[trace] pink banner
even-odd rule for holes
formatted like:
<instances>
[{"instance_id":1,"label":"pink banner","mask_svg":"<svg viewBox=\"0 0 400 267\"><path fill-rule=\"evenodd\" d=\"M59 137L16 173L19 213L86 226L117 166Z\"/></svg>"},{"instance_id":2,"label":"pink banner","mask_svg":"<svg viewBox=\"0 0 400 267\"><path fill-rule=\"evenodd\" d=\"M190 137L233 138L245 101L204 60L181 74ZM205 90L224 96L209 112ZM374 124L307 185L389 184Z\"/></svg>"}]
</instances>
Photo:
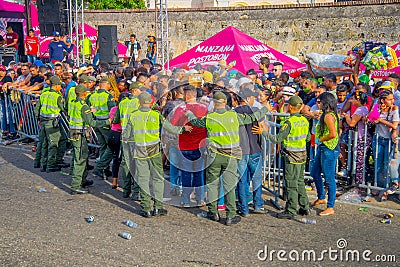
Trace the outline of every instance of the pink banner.
<instances>
[{"instance_id":1,"label":"pink banner","mask_svg":"<svg viewBox=\"0 0 400 267\"><path fill-rule=\"evenodd\" d=\"M169 62L169 67L171 68L187 66L192 69L196 64L200 64L204 66L215 65L221 60L224 60L228 63L236 61L235 69L240 72L245 73L252 68L257 71L259 71L258 63L261 57L269 57L272 63L278 61L283 63L283 70L289 73L291 73L301 69L305 69L306 65L276 50L275 50L259 41L231 26L230 26L187 51Z\"/></svg>"}]
</instances>

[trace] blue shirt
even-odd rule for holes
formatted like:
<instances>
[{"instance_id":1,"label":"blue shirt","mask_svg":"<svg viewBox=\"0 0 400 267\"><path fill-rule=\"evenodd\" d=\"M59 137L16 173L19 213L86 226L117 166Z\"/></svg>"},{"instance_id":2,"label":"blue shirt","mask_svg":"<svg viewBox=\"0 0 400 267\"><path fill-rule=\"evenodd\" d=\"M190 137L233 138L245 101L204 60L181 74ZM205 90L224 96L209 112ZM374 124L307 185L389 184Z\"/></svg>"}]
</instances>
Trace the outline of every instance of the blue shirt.
<instances>
[{"instance_id":1,"label":"blue shirt","mask_svg":"<svg viewBox=\"0 0 400 267\"><path fill-rule=\"evenodd\" d=\"M76 87L77 83L76 85L75 81L72 81L66 86L65 91L65 95L64 97L68 96L69 89L73 87Z\"/></svg>"},{"instance_id":2,"label":"blue shirt","mask_svg":"<svg viewBox=\"0 0 400 267\"><path fill-rule=\"evenodd\" d=\"M74 46L73 44L69 47L63 42L61 41L57 42L53 41L49 43L49 52L50 60L62 61L64 59L64 55L63 50L65 50L69 53L73 50Z\"/></svg>"}]
</instances>

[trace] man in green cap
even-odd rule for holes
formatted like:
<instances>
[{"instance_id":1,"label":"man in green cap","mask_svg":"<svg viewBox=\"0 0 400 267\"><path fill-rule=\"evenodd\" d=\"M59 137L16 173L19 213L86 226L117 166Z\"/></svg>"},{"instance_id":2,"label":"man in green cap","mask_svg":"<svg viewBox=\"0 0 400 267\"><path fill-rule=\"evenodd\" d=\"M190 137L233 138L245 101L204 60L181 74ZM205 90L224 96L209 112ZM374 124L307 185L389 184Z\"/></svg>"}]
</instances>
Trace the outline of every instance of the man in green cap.
<instances>
[{"instance_id":1,"label":"man in green cap","mask_svg":"<svg viewBox=\"0 0 400 267\"><path fill-rule=\"evenodd\" d=\"M142 92L138 97L140 105L138 110L132 113L125 128L122 133L125 147L124 151L126 159L132 166L132 162L130 159L134 158L136 166L136 176L140 189L141 203L140 201L141 210L140 215L147 218L153 216L166 215L168 211L163 208L164 177L161 154L160 143L160 129L166 130L174 133L179 134L185 131L191 131L192 126L173 126L167 121L164 122L164 119L158 111L150 109L153 101L151 95L146 92ZM154 198L153 210L151 212L151 196ZM150 192L150 183L152 183L152 196Z\"/></svg>"},{"instance_id":2,"label":"man in green cap","mask_svg":"<svg viewBox=\"0 0 400 267\"><path fill-rule=\"evenodd\" d=\"M116 106L115 99L109 91L111 86L109 78L103 76L99 83L99 89L90 95L88 102L90 106L95 108L94 116L95 116L97 120L109 120L109 113L112 107ZM110 127L108 126L104 126L102 127L95 127L94 130L97 136L100 146L99 150L99 154L100 160L97 165L93 171L93 174L103 179L104 177L104 172L107 168L106 176L110 176L111 174L108 163L112 160L112 151L108 148L107 143Z\"/></svg>"},{"instance_id":3,"label":"man in green cap","mask_svg":"<svg viewBox=\"0 0 400 267\"><path fill-rule=\"evenodd\" d=\"M219 188L219 179L222 173L222 179L226 209L226 218L225 225L231 225L240 222L241 218L236 216L235 191L239 176L238 173L238 162L241 158L242 153L240 145L239 127L257 121L265 116L268 111L267 106L251 114L241 114L226 109L227 97L223 92L215 92L213 95L214 107L214 111L199 119L190 111L186 112L190 123L194 126L199 127L206 128L208 133L208 144L206 178L206 183L208 190L208 210L207 217L211 220L216 221L220 221L217 204Z\"/></svg>"},{"instance_id":4,"label":"man in green cap","mask_svg":"<svg viewBox=\"0 0 400 267\"><path fill-rule=\"evenodd\" d=\"M123 99L118 105L118 108L115 114L114 118L113 123L120 123L123 131L124 131L129 120L130 115L139 108L139 101L138 96L142 92L139 88L142 86L140 82L132 82L130 86L131 93L131 97ZM140 200L139 187L137 183L134 179L136 166L135 167L134 159L131 159L131 168L132 174L129 170L129 167L126 161L124 154L122 154L122 159L121 163L123 180L123 198L128 198L132 191L132 179L133 181L133 190L132 199L136 201Z\"/></svg>"},{"instance_id":5,"label":"man in green cap","mask_svg":"<svg viewBox=\"0 0 400 267\"><path fill-rule=\"evenodd\" d=\"M93 180L87 180L88 149L87 136L87 127L101 127L110 125L110 120L95 120L91 110L85 101L89 90L84 84L80 84L75 87L76 99L70 102L68 113L70 120L70 139L72 143L74 151L74 167L73 169L71 186L72 194L84 194L89 192L84 188L93 184Z\"/></svg>"},{"instance_id":6,"label":"man in green cap","mask_svg":"<svg viewBox=\"0 0 400 267\"><path fill-rule=\"evenodd\" d=\"M46 172L54 172L62 170L57 164L57 153L58 145L61 135L59 122L60 118L60 114L64 109L64 100L62 95L60 92L62 88L60 79L57 75L50 78L51 89L41 94L39 101L35 109L35 113L40 122L40 126L43 127L44 136L48 144L47 149L48 150L47 157L47 166L41 166L42 170L46 169ZM42 156L46 154L45 152L42 152ZM41 160L41 162L45 162L45 160Z\"/></svg>"},{"instance_id":7,"label":"man in green cap","mask_svg":"<svg viewBox=\"0 0 400 267\"><path fill-rule=\"evenodd\" d=\"M305 164L307 159L306 144L310 138L309 131L309 125L308 121L300 112L304 105L302 99L297 96L293 96L288 100L289 106L289 110L290 116L284 123L280 129L278 135L273 135L268 132L268 128L264 123L261 128L257 126L253 126L253 134L261 134L269 141L275 143L283 143L281 152L284 156L285 163L284 174L287 190L287 200L285 210L277 215L277 218L284 219L293 219L297 213L297 205L299 204L300 208L298 212L299 215L306 216L310 214L308 197L305 188L304 178Z\"/></svg>"}]
</instances>

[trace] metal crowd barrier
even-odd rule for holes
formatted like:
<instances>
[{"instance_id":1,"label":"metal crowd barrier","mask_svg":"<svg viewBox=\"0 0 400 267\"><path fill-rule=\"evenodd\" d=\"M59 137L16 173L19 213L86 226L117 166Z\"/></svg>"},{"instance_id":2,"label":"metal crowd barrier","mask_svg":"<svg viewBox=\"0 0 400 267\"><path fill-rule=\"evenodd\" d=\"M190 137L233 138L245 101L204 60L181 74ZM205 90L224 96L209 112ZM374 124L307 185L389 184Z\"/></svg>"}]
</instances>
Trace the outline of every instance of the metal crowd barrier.
<instances>
[{"instance_id":1,"label":"metal crowd barrier","mask_svg":"<svg viewBox=\"0 0 400 267\"><path fill-rule=\"evenodd\" d=\"M6 112L2 112L2 116L5 116L8 124L13 124L16 131L21 137L21 138L14 140L14 142L22 139L22 137L28 137L37 141L40 128L39 127L38 122L35 117L34 111L35 105L38 100L38 96L31 94L25 94L13 88L10 95L3 92L5 107Z\"/></svg>"},{"instance_id":2,"label":"metal crowd barrier","mask_svg":"<svg viewBox=\"0 0 400 267\"><path fill-rule=\"evenodd\" d=\"M93 128L92 127L88 127L90 137L88 140L88 146L91 147L99 148L100 147L97 136ZM60 127L67 137L69 136L69 132L70 130L67 116L63 113L61 113L60 122Z\"/></svg>"},{"instance_id":3,"label":"metal crowd barrier","mask_svg":"<svg viewBox=\"0 0 400 267\"><path fill-rule=\"evenodd\" d=\"M36 104L39 100L40 96L33 94L26 94L24 91L16 89L11 89L11 94L9 95L4 92L1 93L4 95L5 110L10 111L4 113L2 112L0 117L5 116L9 124L13 123L17 133L22 137L18 139L12 141L14 142L20 140L23 138L28 137L38 142L39 138L40 126L34 112ZM60 114L60 128L68 138L69 135L69 124L67 116L63 113ZM88 146L99 148L99 143L97 137L93 129L89 126L90 137L88 141Z\"/></svg>"},{"instance_id":4,"label":"metal crowd barrier","mask_svg":"<svg viewBox=\"0 0 400 267\"><path fill-rule=\"evenodd\" d=\"M266 139L262 137L263 157L263 188L273 195L270 201L277 209L283 209L279 203L279 198L286 199L284 173L280 148L280 144L275 144L271 142L266 141ZM287 117L290 115L286 113L268 113L265 118L269 125L269 132L275 136L278 132L278 128L282 127L277 122L278 117Z\"/></svg>"}]
</instances>

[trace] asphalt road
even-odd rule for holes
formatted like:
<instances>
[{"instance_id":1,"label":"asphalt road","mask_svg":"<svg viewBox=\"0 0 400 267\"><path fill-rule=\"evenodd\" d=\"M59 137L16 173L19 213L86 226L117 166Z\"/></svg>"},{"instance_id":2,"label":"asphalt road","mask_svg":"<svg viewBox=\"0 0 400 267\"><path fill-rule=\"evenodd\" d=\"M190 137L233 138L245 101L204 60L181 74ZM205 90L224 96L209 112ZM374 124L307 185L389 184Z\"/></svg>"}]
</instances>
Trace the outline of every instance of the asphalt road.
<instances>
[{"instance_id":1,"label":"asphalt road","mask_svg":"<svg viewBox=\"0 0 400 267\"><path fill-rule=\"evenodd\" d=\"M69 194L70 177L59 173L47 174L33 168L33 155L28 146L13 146L0 148L0 266L305 266L400 266L399 242L400 238L400 205L390 200L385 203L370 202L366 213L358 211L359 205L337 203L334 216L320 217L315 214L320 210L314 210L310 218L318 220L316 225L303 224L296 221L279 220L274 217L276 210L268 204L265 206L271 212L266 215L251 215L239 224L228 227L223 224L210 221L195 215L205 209L194 208L186 209L167 205L168 216L147 219L139 216L139 204L129 199L123 199L121 191L111 189L110 181L100 181L94 177L95 185L91 189L91 195L73 196ZM381 216L388 211L393 212L395 216L392 220L392 224L383 224L379 222ZM137 229L128 228L122 222L129 219L139 224ZM382 255L393 262L365 261ZM125 231L132 235L132 240L125 240L117 235ZM307 260L311 249L316 253L316 260ZM84 218L94 215L94 222L88 224ZM359 253L359 261L351 261L353 253ZM267 193L263 195L267 204L270 197ZM315 199L315 192L310 192L310 199ZM36 191L44 187L47 192L41 193ZM394 255L397 262L393 261L390 255ZM298 253L299 261L295 260Z\"/></svg>"}]
</instances>

